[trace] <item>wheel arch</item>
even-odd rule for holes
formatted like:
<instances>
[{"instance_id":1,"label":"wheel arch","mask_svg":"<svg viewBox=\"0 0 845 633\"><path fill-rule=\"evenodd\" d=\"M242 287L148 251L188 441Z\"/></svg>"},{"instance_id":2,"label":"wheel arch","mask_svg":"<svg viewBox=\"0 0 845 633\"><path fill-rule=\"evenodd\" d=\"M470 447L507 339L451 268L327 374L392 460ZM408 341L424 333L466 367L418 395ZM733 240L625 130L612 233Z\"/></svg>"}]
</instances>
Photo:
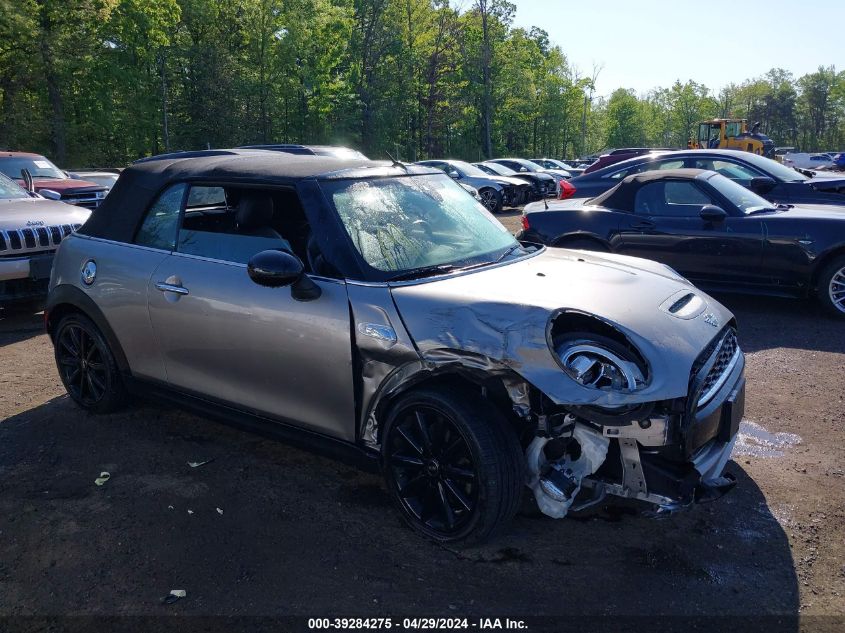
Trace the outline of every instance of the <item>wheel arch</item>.
<instances>
[{"instance_id":1,"label":"wheel arch","mask_svg":"<svg viewBox=\"0 0 845 633\"><path fill-rule=\"evenodd\" d=\"M566 248L566 244L576 241L590 241L594 242L609 252L613 252L610 243L605 239L597 235L597 234L585 231L578 231L573 233L568 233L558 237L552 242L553 247Z\"/></svg>"},{"instance_id":2,"label":"wheel arch","mask_svg":"<svg viewBox=\"0 0 845 633\"><path fill-rule=\"evenodd\" d=\"M820 275L831 262L840 257L845 257L845 244L841 244L826 252L819 258L815 262L812 269L809 290L812 292L817 290Z\"/></svg>"},{"instance_id":3,"label":"wheel arch","mask_svg":"<svg viewBox=\"0 0 845 633\"><path fill-rule=\"evenodd\" d=\"M458 357L457 360L432 367L424 365L408 374L407 368L399 368L384 380L378 391L373 397L365 419L364 442L380 445L384 422L392 407L404 396L414 391L424 389L439 389L448 390L463 389L474 392L492 402L499 410L518 434L521 430L521 418L515 413L515 407L518 403L512 394L520 390L520 386L526 385L524 397L527 403L529 389L525 380L509 369L502 369L492 372L477 365L478 358L464 362ZM371 436L366 438L367 431L372 431ZM374 428L370 429L370 422L374 423Z\"/></svg>"},{"instance_id":4,"label":"wheel arch","mask_svg":"<svg viewBox=\"0 0 845 633\"><path fill-rule=\"evenodd\" d=\"M108 343L120 371L124 373L130 373L130 367L118 339L105 316L93 300L79 288L66 284L55 287L49 294L45 311L45 326L50 339L54 341L55 330L62 318L73 313L81 314L91 319L103 335Z\"/></svg>"}]
</instances>

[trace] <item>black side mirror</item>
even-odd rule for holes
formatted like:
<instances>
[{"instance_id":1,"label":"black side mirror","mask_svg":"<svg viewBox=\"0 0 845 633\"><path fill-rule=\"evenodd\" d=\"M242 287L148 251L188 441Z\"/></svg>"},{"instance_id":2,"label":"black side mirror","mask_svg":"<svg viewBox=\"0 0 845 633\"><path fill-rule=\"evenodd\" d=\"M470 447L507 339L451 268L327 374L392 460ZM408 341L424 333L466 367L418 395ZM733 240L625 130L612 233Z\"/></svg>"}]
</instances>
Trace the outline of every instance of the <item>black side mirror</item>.
<instances>
[{"instance_id":1,"label":"black side mirror","mask_svg":"<svg viewBox=\"0 0 845 633\"><path fill-rule=\"evenodd\" d=\"M294 299L300 301L308 301L318 298L321 293L319 286L312 281L304 272L304 266L301 260L293 254L285 250L265 250L253 256L248 262L247 271L251 279L258 285L274 288L287 286L291 285L291 294Z\"/></svg>"},{"instance_id":2,"label":"black side mirror","mask_svg":"<svg viewBox=\"0 0 845 633\"><path fill-rule=\"evenodd\" d=\"M727 216L727 214L722 208L715 205L704 205L700 212L700 216L705 222L718 223L723 222Z\"/></svg>"},{"instance_id":3,"label":"black side mirror","mask_svg":"<svg viewBox=\"0 0 845 633\"><path fill-rule=\"evenodd\" d=\"M752 178L749 187L752 191L762 194L767 193L775 187L776 183L772 178L765 176L761 176Z\"/></svg>"}]
</instances>

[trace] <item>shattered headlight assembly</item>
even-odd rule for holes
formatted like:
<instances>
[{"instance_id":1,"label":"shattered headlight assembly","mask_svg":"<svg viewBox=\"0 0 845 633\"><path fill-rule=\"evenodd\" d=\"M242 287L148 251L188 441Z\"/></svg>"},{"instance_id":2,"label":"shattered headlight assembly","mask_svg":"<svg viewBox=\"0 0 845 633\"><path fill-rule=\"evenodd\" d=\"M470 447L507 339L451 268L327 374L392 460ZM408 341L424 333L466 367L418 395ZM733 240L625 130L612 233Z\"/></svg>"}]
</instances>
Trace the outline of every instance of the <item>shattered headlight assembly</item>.
<instances>
[{"instance_id":1,"label":"shattered headlight assembly","mask_svg":"<svg viewBox=\"0 0 845 633\"><path fill-rule=\"evenodd\" d=\"M590 333L574 333L557 337L554 350L560 365L566 374L583 387L621 396L614 399L620 404L587 405L566 407L576 416L602 426L620 426L644 419L654 409L654 403L626 403L624 396L642 388L648 383L648 369L644 360L633 348L602 335Z\"/></svg>"},{"instance_id":2,"label":"shattered headlight assembly","mask_svg":"<svg viewBox=\"0 0 845 633\"><path fill-rule=\"evenodd\" d=\"M632 351L613 340L597 335L585 335L569 336L557 342L555 350L563 370L574 380L584 387L607 391L635 391L646 383L646 377L643 369Z\"/></svg>"}]
</instances>

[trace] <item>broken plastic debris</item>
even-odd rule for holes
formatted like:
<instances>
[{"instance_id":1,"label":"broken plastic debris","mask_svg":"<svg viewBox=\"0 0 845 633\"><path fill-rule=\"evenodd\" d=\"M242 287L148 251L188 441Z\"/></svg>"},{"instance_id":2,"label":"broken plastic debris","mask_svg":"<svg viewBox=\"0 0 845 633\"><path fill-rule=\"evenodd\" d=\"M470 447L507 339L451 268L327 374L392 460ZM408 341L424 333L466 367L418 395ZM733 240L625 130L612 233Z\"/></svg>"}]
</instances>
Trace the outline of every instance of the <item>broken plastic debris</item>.
<instances>
[{"instance_id":1,"label":"broken plastic debris","mask_svg":"<svg viewBox=\"0 0 845 633\"><path fill-rule=\"evenodd\" d=\"M188 466L192 468L197 468L207 464L213 461L213 459L209 459L209 460L198 462L187 462Z\"/></svg>"},{"instance_id":2,"label":"broken plastic debris","mask_svg":"<svg viewBox=\"0 0 845 633\"><path fill-rule=\"evenodd\" d=\"M165 604L172 604L183 598L185 598L187 594L186 590L180 589L175 589L170 591L168 595L163 598L162 601Z\"/></svg>"},{"instance_id":3,"label":"broken plastic debris","mask_svg":"<svg viewBox=\"0 0 845 633\"><path fill-rule=\"evenodd\" d=\"M169 510L174 510L174 506L170 505L168 507Z\"/></svg>"},{"instance_id":4,"label":"broken plastic debris","mask_svg":"<svg viewBox=\"0 0 845 633\"><path fill-rule=\"evenodd\" d=\"M223 515L224 512L223 511L221 508L217 507L216 510L219 515Z\"/></svg>"},{"instance_id":5,"label":"broken plastic debris","mask_svg":"<svg viewBox=\"0 0 845 633\"><path fill-rule=\"evenodd\" d=\"M189 515L193 515L195 513L192 510L188 509L187 512Z\"/></svg>"},{"instance_id":6,"label":"broken plastic debris","mask_svg":"<svg viewBox=\"0 0 845 633\"><path fill-rule=\"evenodd\" d=\"M102 470L99 477L95 479L94 483L98 486L104 485L110 478L110 473Z\"/></svg>"}]
</instances>

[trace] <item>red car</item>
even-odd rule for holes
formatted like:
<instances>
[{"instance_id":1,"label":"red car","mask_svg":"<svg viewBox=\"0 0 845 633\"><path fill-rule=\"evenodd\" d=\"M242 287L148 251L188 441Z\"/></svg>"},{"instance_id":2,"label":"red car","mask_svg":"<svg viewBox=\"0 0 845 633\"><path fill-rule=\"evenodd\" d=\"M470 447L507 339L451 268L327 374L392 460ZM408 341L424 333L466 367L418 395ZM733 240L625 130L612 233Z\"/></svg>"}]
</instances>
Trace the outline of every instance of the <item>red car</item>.
<instances>
[{"instance_id":1,"label":"red car","mask_svg":"<svg viewBox=\"0 0 845 633\"><path fill-rule=\"evenodd\" d=\"M42 155L24 152L1 152L0 157L0 172L21 184L26 185L22 171L27 169L33 180L33 190L45 197L89 208L96 208L107 194L107 188L93 182L72 178Z\"/></svg>"}]
</instances>

